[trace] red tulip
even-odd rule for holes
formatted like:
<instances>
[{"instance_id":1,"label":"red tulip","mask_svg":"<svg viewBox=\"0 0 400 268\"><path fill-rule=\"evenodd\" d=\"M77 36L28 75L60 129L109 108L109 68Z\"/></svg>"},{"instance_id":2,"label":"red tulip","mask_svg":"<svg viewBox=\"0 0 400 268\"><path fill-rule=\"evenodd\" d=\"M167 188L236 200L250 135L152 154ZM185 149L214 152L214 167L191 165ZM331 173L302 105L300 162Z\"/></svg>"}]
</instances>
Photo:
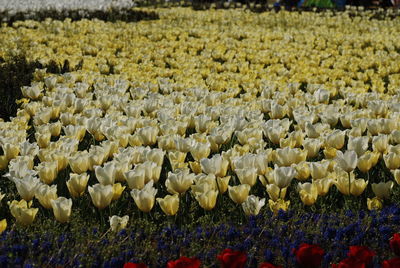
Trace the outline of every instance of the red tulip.
<instances>
[{"instance_id":1,"label":"red tulip","mask_svg":"<svg viewBox=\"0 0 400 268\"><path fill-rule=\"evenodd\" d=\"M398 233L396 233L390 241L390 247L394 253L398 256L400 256L400 234Z\"/></svg>"},{"instance_id":2,"label":"red tulip","mask_svg":"<svg viewBox=\"0 0 400 268\"><path fill-rule=\"evenodd\" d=\"M224 268L244 268L247 260L247 256L246 253L239 251L235 251L231 249L226 249L216 257L218 258L218 259L221 263L221 267Z\"/></svg>"},{"instance_id":3,"label":"red tulip","mask_svg":"<svg viewBox=\"0 0 400 268\"><path fill-rule=\"evenodd\" d=\"M374 255L375 256L376 255L374 251L370 250L368 247L362 246L350 246L348 254L348 257L353 258L357 261L365 263L367 265L371 263Z\"/></svg>"},{"instance_id":4,"label":"red tulip","mask_svg":"<svg viewBox=\"0 0 400 268\"><path fill-rule=\"evenodd\" d=\"M178 259L174 261L169 261L167 264L167 268L199 268L201 264L200 260L196 258L190 258L183 256Z\"/></svg>"},{"instance_id":5,"label":"red tulip","mask_svg":"<svg viewBox=\"0 0 400 268\"><path fill-rule=\"evenodd\" d=\"M273 264L266 262L262 263L261 263L259 267L260 268L282 268L282 266L273 265Z\"/></svg>"},{"instance_id":6,"label":"red tulip","mask_svg":"<svg viewBox=\"0 0 400 268\"><path fill-rule=\"evenodd\" d=\"M320 267L324 254L325 253L323 249L317 245L313 245L304 243L299 246L299 248L293 251L296 256L296 259L298 263L301 267L314 268Z\"/></svg>"},{"instance_id":7,"label":"red tulip","mask_svg":"<svg viewBox=\"0 0 400 268\"><path fill-rule=\"evenodd\" d=\"M384 261L382 265L382 268L395 268L400 267L400 258L392 258L394 259L386 260Z\"/></svg>"},{"instance_id":8,"label":"red tulip","mask_svg":"<svg viewBox=\"0 0 400 268\"><path fill-rule=\"evenodd\" d=\"M123 267L124 268L147 268L147 266L145 264L141 263L137 263L127 262L129 263L125 263Z\"/></svg>"}]
</instances>

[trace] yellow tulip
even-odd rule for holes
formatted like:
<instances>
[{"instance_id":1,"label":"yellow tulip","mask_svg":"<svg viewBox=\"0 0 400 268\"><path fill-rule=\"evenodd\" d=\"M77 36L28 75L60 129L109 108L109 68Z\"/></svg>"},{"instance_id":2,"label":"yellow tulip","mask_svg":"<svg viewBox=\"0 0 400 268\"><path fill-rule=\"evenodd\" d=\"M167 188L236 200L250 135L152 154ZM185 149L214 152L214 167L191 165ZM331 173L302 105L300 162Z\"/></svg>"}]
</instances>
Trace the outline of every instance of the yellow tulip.
<instances>
[{"instance_id":1,"label":"yellow tulip","mask_svg":"<svg viewBox=\"0 0 400 268\"><path fill-rule=\"evenodd\" d=\"M358 161L357 166L360 171L364 173L367 173L372 167L376 165L380 155L376 152L372 152L368 151L358 158Z\"/></svg>"},{"instance_id":2,"label":"yellow tulip","mask_svg":"<svg viewBox=\"0 0 400 268\"><path fill-rule=\"evenodd\" d=\"M385 135L381 135L377 136L374 136L372 140L372 143L373 151L377 152L381 154L386 154L388 150L389 142L389 136Z\"/></svg>"},{"instance_id":3,"label":"yellow tulip","mask_svg":"<svg viewBox=\"0 0 400 268\"><path fill-rule=\"evenodd\" d=\"M7 167L9 162L8 158L4 155L1 155L0 158L0 170L5 170Z\"/></svg>"},{"instance_id":4,"label":"yellow tulip","mask_svg":"<svg viewBox=\"0 0 400 268\"><path fill-rule=\"evenodd\" d=\"M279 210L287 211L288 208L290 204L290 200L286 201L282 199L278 199L277 201L272 201L274 200L269 199L269 207L270 209L275 215L278 214Z\"/></svg>"},{"instance_id":5,"label":"yellow tulip","mask_svg":"<svg viewBox=\"0 0 400 268\"><path fill-rule=\"evenodd\" d=\"M168 171L168 175L165 184L167 188L167 191L171 193L172 194L181 194L187 191L191 186L192 185L195 178L195 174L193 173L189 173L189 170L185 169L186 170L181 170L174 173Z\"/></svg>"},{"instance_id":6,"label":"yellow tulip","mask_svg":"<svg viewBox=\"0 0 400 268\"><path fill-rule=\"evenodd\" d=\"M389 152L389 153L383 156L386 167L391 170L400 168L400 154L399 154L393 152Z\"/></svg>"},{"instance_id":7,"label":"yellow tulip","mask_svg":"<svg viewBox=\"0 0 400 268\"><path fill-rule=\"evenodd\" d=\"M305 161L303 162L301 162L296 165L295 164L295 169L297 173L298 174L294 177L297 179L301 181L307 180L310 177L311 173L310 167L310 163L309 163Z\"/></svg>"},{"instance_id":8,"label":"yellow tulip","mask_svg":"<svg viewBox=\"0 0 400 268\"><path fill-rule=\"evenodd\" d=\"M158 190L153 187L154 181L152 180L146 184L141 190L135 189L131 190L131 195L139 209L144 212L150 212L154 205L155 200L155 196Z\"/></svg>"},{"instance_id":9,"label":"yellow tulip","mask_svg":"<svg viewBox=\"0 0 400 268\"><path fill-rule=\"evenodd\" d=\"M390 199L390 192L394 185L393 181L389 181L387 182L373 183L372 185L372 189L375 195L380 199Z\"/></svg>"},{"instance_id":10,"label":"yellow tulip","mask_svg":"<svg viewBox=\"0 0 400 268\"><path fill-rule=\"evenodd\" d=\"M213 190L209 190L209 191L197 194L195 197L201 207L206 210L211 210L215 207L218 194L218 191Z\"/></svg>"},{"instance_id":11,"label":"yellow tulip","mask_svg":"<svg viewBox=\"0 0 400 268\"><path fill-rule=\"evenodd\" d=\"M8 220L4 219L0 221L0 234L5 231L5 230L7 227L7 221Z\"/></svg>"},{"instance_id":12,"label":"yellow tulip","mask_svg":"<svg viewBox=\"0 0 400 268\"><path fill-rule=\"evenodd\" d=\"M42 206L47 209L50 209L51 207L51 200L53 200L57 199L57 185L54 185L50 186L46 184L43 184L38 187L37 187L35 192L35 196L39 201Z\"/></svg>"},{"instance_id":13,"label":"yellow tulip","mask_svg":"<svg viewBox=\"0 0 400 268\"><path fill-rule=\"evenodd\" d=\"M310 163L310 173L313 180L315 180L322 179L326 177L328 173L329 164L331 164L327 161L323 161L319 162L314 162Z\"/></svg>"},{"instance_id":14,"label":"yellow tulip","mask_svg":"<svg viewBox=\"0 0 400 268\"><path fill-rule=\"evenodd\" d=\"M324 179L315 180L314 179L312 183L316 186L318 193L319 196L324 196L328 193L330 188L333 184L333 180L330 178L322 178Z\"/></svg>"},{"instance_id":15,"label":"yellow tulip","mask_svg":"<svg viewBox=\"0 0 400 268\"><path fill-rule=\"evenodd\" d=\"M157 198L157 202L158 202L161 208L166 215L172 216L176 214L179 208L179 196L177 195L167 195L163 198Z\"/></svg>"},{"instance_id":16,"label":"yellow tulip","mask_svg":"<svg viewBox=\"0 0 400 268\"><path fill-rule=\"evenodd\" d=\"M51 206L53 210L54 215L57 221L63 223L68 222L71 214L72 204L72 199L68 199L64 197L60 197L58 198L49 202L51 202Z\"/></svg>"},{"instance_id":17,"label":"yellow tulip","mask_svg":"<svg viewBox=\"0 0 400 268\"><path fill-rule=\"evenodd\" d=\"M68 189L72 197L78 197L83 195L86 189L87 184L89 179L89 175L85 173L79 174L70 173L70 179L66 182L67 186Z\"/></svg>"},{"instance_id":18,"label":"yellow tulip","mask_svg":"<svg viewBox=\"0 0 400 268\"><path fill-rule=\"evenodd\" d=\"M18 156L20 152L20 148L19 145L15 145L10 143L5 143L2 147L5 155L8 160L10 160Z\"/></svg>"},{"instance_id":19,"label":"yellow tulip","mask_svg":"<svg viewBox=\"0 0 400 268\"><path fill-rule=\"evenodd\" d=\"M253 187L257 180L257 169L255 168L247 168L245 169L235 169L236 174L241 184L247 184Z\"/></svg>"},{"instance_id":20,"label":"yellow tulip","mask_svg":"<svg viewBox=\"0 0 400 268\"><path fill-rule=\"evenodd\" d=\"M219 192L221 193L219 194L224 194L228 189L229 182L231 178L231 176L226 176L224 177L218 177L216 178Z\"/></svg>"},{"instance_id":21,"label":"yellow tulip","mask_svg":"<svg viewBox=\"0 0 400 268\"><path fill-rule=\"evenodd\" d=\"M112 200L112 201L117 200L119 199L122 194L123 191L125 190L126 186L122 186L121 183L117 183L113 185L113 190L114 194Z\"/></svg>"},{"instance_id":22,"label":"yellow tulip","mask_svg":"<svg viewBox=\"0 0 400 268\"><path fill-rule=\"evenodd\" d=\"M87 187L93 203L98 209L103 209L108 206L111 202L114 195L113 189L113 185L108 185L96 184L92 186Z\"/></svg>"},{"instance_id":23,"label":"yellow tulip","mask_svg":"<svg viewBox=\"0 0 400 268\"><path fill-rule=\"evenodd\" d=\"M232 201L233 201L237 204L240 204L244 202L247 198L251 187L247 184L240 184L242 185L234 186L228 186L229 197L230 197Z\"/></svg>"},{"instance_id":24,"label":"yellow tulip","mask_svg":"<svg viewBox=\"0 0 400 268\"><path fill-rule=\"evenodd\" d=\"M56 178L58 174L58 162L56 161L52 161L50 162L41 162L35 169L37 170L38 174L39 177L41 181L47 184L51 184Z\"/></svg>"},{"instance_id":25,"label":"yellow tulip","mask_svg":"<svg viewBox=\"0 0 400 268\"><path fill-rule=\"evenodd\" d=\"M282 189L277 186L274 184L268 184L267 186L266 184L266 189L269 196L271 200L276 201L279 199L284 199L286 195L287 189L287 187Z\"/></svg>"},{"instance_id":26,"label":"yellow tulip","mask_svg":"<svg viewBox=\"0 0 400 268\"><path fill-rule=\"evenodd\" d=\"M19 201L15 200L13 200L9 205L10 210L11 214L15 217L17 222L23 225L30 225L34 220L38 211L38 208L31 208L31 202L28 203L24 200Z\"/></svg>"},{"instance_id":27,"label":"yellow tulip","mask_svg":"<svg viewBox=\"0 0 400 268\"><path fill-rule=\"evenodd\" d=\"M383 204L381 200L377 197L375 197L371 199L369 198L367 198L367 206L369 210L379 210L383 208Z\"/></svg>"},{"instance_id":28,"label":"yellow tulip","mask_svg":"<svg viewBox=\"0 0 400 268\"><path fill-rule=\"evenodd\" d=\"M317 201L318 195L318 190L316 185L312 183L302 183L304 184L299 183L298 186L299 193L301 200L304 204L308 206L312 205Z\"/></svg>"}]
</instances>

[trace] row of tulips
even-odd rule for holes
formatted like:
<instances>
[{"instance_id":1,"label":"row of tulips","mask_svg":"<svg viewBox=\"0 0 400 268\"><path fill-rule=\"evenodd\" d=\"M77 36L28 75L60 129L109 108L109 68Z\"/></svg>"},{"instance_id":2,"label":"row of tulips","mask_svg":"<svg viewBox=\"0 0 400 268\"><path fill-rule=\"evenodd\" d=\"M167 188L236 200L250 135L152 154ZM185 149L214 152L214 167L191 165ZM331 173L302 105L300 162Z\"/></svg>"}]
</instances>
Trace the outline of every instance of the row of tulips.
<instances>
[{"instance_id":1,"label":"row of tulips","mask_svg":"<svg viewBox=\"0 0 400 268\"><path fill-rule=\"evenodd\" d=\"M370 267L372 260L376 253L365 246L350 246L348 251L347 258L344 259L337 264L331 264L331 268L363 268ZM321 267L322 260L325 253L323 248L317 245L303 243L298 248L293 250L294 255L295 254L298 267L303 268L316 268ZM226 249L217 256L221 268L246 268L247 256L245 252L237 251L230 249ZM390 241L390 247L398 257L388 260L383 261L381 268L395 268L400 267L400 234L396 233ZM176 260L172 260L167 263L167 268L197 268L201 267L201 261L197 258L190 258L183 256ZM146 268L146 264L129 262L124 265L124 268ZM262 268L282 268L282 266L277 265L267 262L263 262L257 267Z\"/></svg>"}]
</instances>

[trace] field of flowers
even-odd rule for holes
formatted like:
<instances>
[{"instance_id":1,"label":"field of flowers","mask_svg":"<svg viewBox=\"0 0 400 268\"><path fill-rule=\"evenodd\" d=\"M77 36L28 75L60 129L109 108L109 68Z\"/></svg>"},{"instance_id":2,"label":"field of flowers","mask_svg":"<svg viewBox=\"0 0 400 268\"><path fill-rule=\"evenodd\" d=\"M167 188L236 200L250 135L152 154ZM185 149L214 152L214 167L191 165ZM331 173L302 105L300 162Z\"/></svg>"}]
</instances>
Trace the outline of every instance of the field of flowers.
<instances>
[{"instance_id":1,"label":"field of flowers","mask_svg":"<svg viewBox=\"0 0 400 268\"><path fill-rule=\"evenodd\" d=\"M15 114L0 120L0 250L0 267L145 267L254 267L400 267L400 229L400 19L398 10L299 12L269 12L255 13L242 9L213 9L201 11L179 7L166 9L136 9L137 14L153 14L145 20L64 19L22 20L2 24L0 28L0 68L19 59L36 67L27 84L21 86ZM6 83L0 87L5 97L10 86Z\"/></svg>"}]
</instances>

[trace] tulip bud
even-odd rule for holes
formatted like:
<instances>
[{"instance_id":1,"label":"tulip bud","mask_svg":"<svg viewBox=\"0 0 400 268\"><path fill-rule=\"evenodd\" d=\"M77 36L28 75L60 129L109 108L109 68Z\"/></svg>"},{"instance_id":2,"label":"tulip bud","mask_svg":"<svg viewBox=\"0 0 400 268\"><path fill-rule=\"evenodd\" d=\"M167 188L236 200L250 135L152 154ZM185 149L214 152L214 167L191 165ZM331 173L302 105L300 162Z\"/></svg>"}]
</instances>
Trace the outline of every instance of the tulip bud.
<instances>
[{"instance_id":1,"label":"tulip bud","mask_svg":"<svg viewBox=\"0 0 400 268\"><path fill-rule=\"evenodd\" d=\"M163 198L157 198L157 202L158 202L161 208L166 215L172 216L176 214L179 208L179 196L177 195L168 195Z\"/></svg>"},{"instance_id":2,"label":"tulip bud","mask_svg":"<svg viewBox=\"0 0 400 268\"><path fill-rule=\"evenodd\" d=\"M72 199L68 199L64 197L60 197L58 198L50 201L51 203L51 207L53 208L53 212L55 217L58 222L64 223L68 221L70 217L71 213L72 203Z\"/></svg>"}]
</instances>

